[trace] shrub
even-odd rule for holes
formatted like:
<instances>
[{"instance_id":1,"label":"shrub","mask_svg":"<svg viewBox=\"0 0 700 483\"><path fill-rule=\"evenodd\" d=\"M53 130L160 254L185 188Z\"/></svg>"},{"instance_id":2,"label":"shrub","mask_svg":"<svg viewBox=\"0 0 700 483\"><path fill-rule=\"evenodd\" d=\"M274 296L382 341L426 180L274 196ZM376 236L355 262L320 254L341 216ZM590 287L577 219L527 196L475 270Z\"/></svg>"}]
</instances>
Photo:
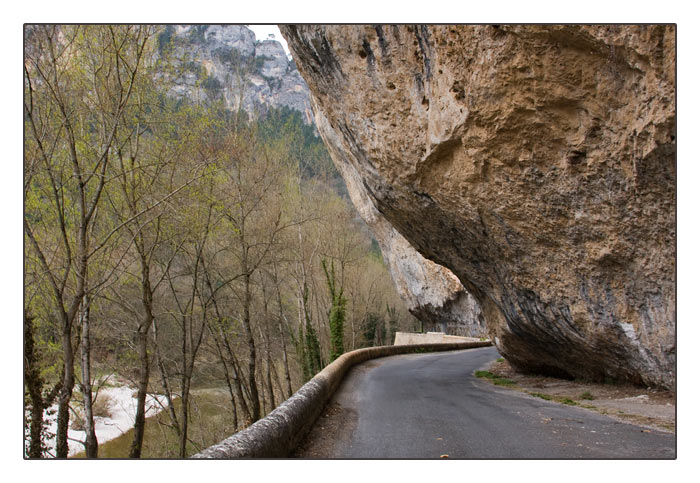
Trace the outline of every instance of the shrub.
<instances>
[{"instance_id":1,"label":"shrub","mask_svg":"<svg viewBox=\"0 0 700 483\"><path fill-rule=\"evenodd\" d=\"M98 417L111 418L113 413L112 413L114 401L107 393L100 392L97 397L93 403L93 412L94 416Z\"/></svg>"},{"instance_id":2,"label":"shrub","mask_svg":"<svg viewBox=\"0 0 700 483\"><path fill-rule=\"evenodd\" d=\"M112 416L112 409L114 401L112 399L107 393L99 393L97 397L93 402L93 416L107 418ZM82 405L75 409L75 411L70 420L70 428L74 430L83 431L86 424L84 409Z\"/></svg>"}]
</instances>

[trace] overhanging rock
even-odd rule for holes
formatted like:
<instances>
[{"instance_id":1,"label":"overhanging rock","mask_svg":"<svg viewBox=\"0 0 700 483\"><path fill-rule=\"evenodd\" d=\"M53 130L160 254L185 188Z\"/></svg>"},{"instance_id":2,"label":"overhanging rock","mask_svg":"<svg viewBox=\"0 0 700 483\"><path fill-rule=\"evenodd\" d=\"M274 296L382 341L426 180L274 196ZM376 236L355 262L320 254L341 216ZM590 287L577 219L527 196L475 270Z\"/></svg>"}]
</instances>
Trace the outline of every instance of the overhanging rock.
<instances>
[{"instance_id":1,"label":"overhanging rock","mask_svg":"<svg viewBox=\"0 0 700 483\"><path fill-rule=\"evenodd\" d=\"M280 26L300 70L310 89L320 131L331 148L342 153L341 170L360 190L385 223L426 259L448 269L477 300L490 331L503 355L522 369L601 380L611 378L671 388L675 386L675 207L675 26L485 26L338 26Z\"/></svg>"}]
</instances>

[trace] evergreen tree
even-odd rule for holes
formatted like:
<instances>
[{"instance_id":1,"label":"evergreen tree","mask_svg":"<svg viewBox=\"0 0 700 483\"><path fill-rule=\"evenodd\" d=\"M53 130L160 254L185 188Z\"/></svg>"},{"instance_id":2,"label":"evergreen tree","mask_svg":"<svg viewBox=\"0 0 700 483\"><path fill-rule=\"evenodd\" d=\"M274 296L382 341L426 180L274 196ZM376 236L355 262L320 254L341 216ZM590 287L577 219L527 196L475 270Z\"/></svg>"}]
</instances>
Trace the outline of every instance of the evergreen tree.
<instances>
[{"instance_id":1,"label":"evergreen tree","mask_svg":"<svg viewBox=\"0 0 700 483\"><path fill-rule=\"evenodd\" d=\"M343 339L345 315L346 315L346 300L343 295L342 285L339 289L336 284L334 265L331 261L330 273L325 258L322 263L331 299L331 307L329 313L329 321L331 340L331 347L330 360L331 362L344 353L344 343Z\"/></svg>"}]
</instances>

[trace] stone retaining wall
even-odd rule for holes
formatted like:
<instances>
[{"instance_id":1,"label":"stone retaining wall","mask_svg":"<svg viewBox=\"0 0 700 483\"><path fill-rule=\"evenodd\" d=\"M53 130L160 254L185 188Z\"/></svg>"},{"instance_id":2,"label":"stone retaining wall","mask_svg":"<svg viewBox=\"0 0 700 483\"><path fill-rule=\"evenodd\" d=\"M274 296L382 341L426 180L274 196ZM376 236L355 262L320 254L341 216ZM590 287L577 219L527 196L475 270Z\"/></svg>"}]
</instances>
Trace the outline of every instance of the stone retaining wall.
<instances>
[{"instance_id":1,"label":"stone retaining wall","mask_svg":"<svg viewBox=\"0 0 700 483\"><path fill-rule=\"evenodd\" d=\"M267 416L245 429L193 456L195 458L216 458L220 459L243 458L267 458L286 457L298 446L321 413L328 399L332 396L348 370L355 365L370 359L407 353L457 350L490 346L491 342L469 342L384 346L360 349L343 354L319 373Z\"/></svg>"},{"instance_id":2,"label":"stone retaining wall","mask_svg":"<svg viewBox=\"0 0 700 483\"><path fill-rule=\"evenodd\" d=\"M396 332L394 341L394 345L436 344L442 343L473 342L480 341L480 338L476 337L471 337L448 335L443 332L412 333L408 332Z\"/></svg>"}]
</instances>

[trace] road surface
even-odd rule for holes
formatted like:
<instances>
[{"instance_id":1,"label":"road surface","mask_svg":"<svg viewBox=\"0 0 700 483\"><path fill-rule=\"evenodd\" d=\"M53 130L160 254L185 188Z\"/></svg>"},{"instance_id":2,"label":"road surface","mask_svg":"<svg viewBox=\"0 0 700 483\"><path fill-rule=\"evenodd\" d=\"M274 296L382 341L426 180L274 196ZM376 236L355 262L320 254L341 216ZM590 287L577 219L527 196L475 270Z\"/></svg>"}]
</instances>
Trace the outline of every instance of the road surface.
<instances>
[{"instance_id":1,"label":"road surface","mask_svg":"<svg viewBox=\"0 0 700 483\"><path fill-rule=\"evenodd\" d=\"M473 376L474 371L485 367L499 356L494 347L427 354L410 354L377 359L358 365L350 371L296 455L307 458L588 458L596 459L613 458L675 458L675 435L622 422L584 409L546 401L520 392L501 388Z\"/></svg>"}]
</instances>

